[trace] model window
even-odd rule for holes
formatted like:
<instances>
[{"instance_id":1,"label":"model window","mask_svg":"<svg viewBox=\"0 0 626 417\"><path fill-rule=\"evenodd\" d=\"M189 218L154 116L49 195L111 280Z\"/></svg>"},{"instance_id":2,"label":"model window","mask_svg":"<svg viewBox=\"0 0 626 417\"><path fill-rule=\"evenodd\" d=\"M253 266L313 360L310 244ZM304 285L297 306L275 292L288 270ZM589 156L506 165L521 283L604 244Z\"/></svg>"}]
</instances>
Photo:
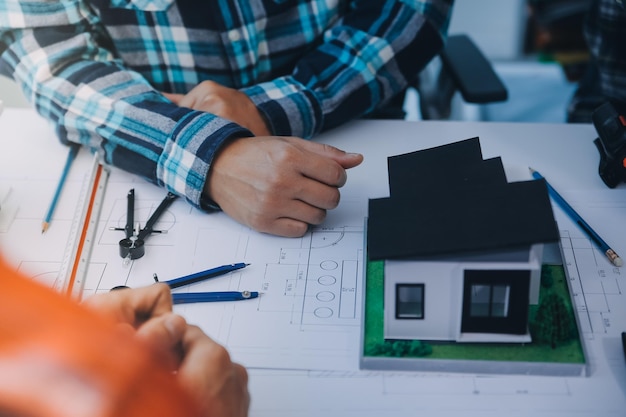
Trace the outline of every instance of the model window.
<instances>
[{"instance_id":1,"label":"model window","mask_svg":"<svg viewBox=\"0 0 626 417\"><path fill-rule=\"evenodd\" d=\"M396 319L424 319L424 284L396 284Z\"/></svg>"},{"instance_id":2,"label":"model window","mask_svg":"<svg viewBox=\"0 0 626 417\"><path fill-rule=\"evenodd\" d=\"M470 313L470 317L508 317L510 289L508 285L475 284L471 286Z\"/></svg>"}]
</instances>

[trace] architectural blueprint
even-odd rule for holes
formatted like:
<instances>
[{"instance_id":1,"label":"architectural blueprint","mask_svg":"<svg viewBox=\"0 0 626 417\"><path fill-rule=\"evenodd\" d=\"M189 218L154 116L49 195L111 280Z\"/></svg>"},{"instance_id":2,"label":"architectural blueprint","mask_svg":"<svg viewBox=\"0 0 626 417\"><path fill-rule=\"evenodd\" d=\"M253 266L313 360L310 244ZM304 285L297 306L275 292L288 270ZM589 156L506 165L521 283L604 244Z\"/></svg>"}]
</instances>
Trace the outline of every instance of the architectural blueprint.
<instances>
[{"instance_id":1,"label":"architectural blueprint","mask_svg":"<svg viewBox=\"0 0 626 417\"><path fill-rule=\"evenodd\" d=\"M164 196L164 191L125 174L114 172L109 183L98 231L85 292L107 291L115 285L141 286L151 284L155 272L162 281L226 263L248 262L248 268L176 291L258 290L263 293L258 299L241 302L176 306L175 310L229 348L233 359L246 365L250 370L253 399L251 416L344 416L377 417L383 415L412 416L419 412L438 415L457 415L462 409L465 415L500 416L505 412L514 415L552 416L557 415L620 416L626 403L626 374L619 336L622 329L612 324L625 315L625 279L620 268L614 268L577 227L555 207L555 213L562 236L561 245L585 342L589 377L502 376L442 373L366 372L357 368L362 272L363 223L365 202L353 196L332 212L323 227L314 228L301 239L287 239L257 233L235 223L221 213L201 213L182 201L176 201L155 227L164 233L153 234L147 241L146 255L126 265L118 254L118 242L122 237L126 211L126 194L131 187L136 189L136 220L142 225ZM626 212L626 194L606 192L597 195L598 212L614 211L623 219ZM609 230L598 230L608 242L615 242L616 252L626 253L620 236L626 234L626 222ZM576 201L576 192L566 195L577 209L587 201ZM589 211L583 210L590 224L596 223Z\"/></svg>"},{"instance_id":2,"label":"architectural blueprint","mask_svg":"<svg viewBox=\"0 0 626 417\"><path fill-rule=\"evenodd\" d=\"M126 263L119 255L118 242L125 236L122 230L126 222L127 194L131 188L135 190L135 220L141 228L165 195L164 191L130 175L114 170L108 182L84 291L85 296L121 285L135 287L152 284L154 273L161 280L170 279L229 263L242 262L250 264L247 268L175 291L200 291L249 290L263 292L258 299L233 303L195 304L176 306L176 310L229 348L232 357L250 367L289 369L328 369L353 370L357 363L360 325L364 201L342 201L342 210L332 211L322 227L313 227L302 239L283 238L257 233L235 223L222 213L207 214L196 210L182 200L174 202L155 225L157 232L146 239L145 256Z\"/></svg>"},{"instance_id":3,"label":"architectural blueprint","mask_svg":"<svg viewBox=\"0 0 626 417\"><path fill-rule=\"evenodd\" d=\"M415 416L475 416L500 417L504 415L552 417L557 416L597 416L616 417L625 415L626 403L626 370L619 335L624 329L617 326L626 316L626 279L621 268L614 268L581 231L555 206L555 215L561 230L561 246L585 343L588 362L588 377L566 377L510 376L412 372L334 372L330 371L282 372L267 370L251 370L251 387L254 394L253 415L258 417L281 416L309 417L318 416L342 417ZM573 206L584 212L587 221L592 225L602 224L602 216L611 216L617 221L611 226L597 231L620 253L626 253L625 239L619 237L626 236L626 192L607 190L596 194L592 199L582 197L583 193L570 192L565 195ZM275 401L275 392L279 392L281 401Z\"/></svg>"},{"instance_id":4,"label":"architectural blueprint","mask_svg":"<svg viewBox=\"0 0 626 417\"><path fill-rule=\"evenodd\" d=\"M626 314L626 268L616 267L609 262L606 257L568 217L555 208L556 217L562 232L561 245L564 257L564 263L570 282L574 302L583 334L588 341L587 347L604 349L619 347L619 336L626 328L622 328ZM585 219L622 257L626 254L626 192L622 189L594 193L586 192L584 198L582 194L570 193L567 200L575 207L579 206L584 207ZM614 224L605 220L614 219Z\"/></svg>"},{"instance_id":5,"label":"architectural blueprint","mask_svg":"<svg viewBox=\"0 0 626 417\"><path fill-rule=\"evenodd\" d=\"M555 208L565 261L583 334L589 366L588 377L548 377L409 372L365 372L358 369L359 330L362 277L363 220L371 181L353 176L343 191L340 207L330 212L326 223L299 239L285 239L259 234L237 224L221 213L204 214L178 199L154 227L160 231L146 239L146 256L125 265L117 250L125 232L111 229L125 225L127 191L136 188L135 219L143 226L166 192L136 177L112 171L99 221L84 296L119 285L139 286L152 284L154 272L162 281L231 262L250 262L248 268L176 291L257 289L263 293L259 299L237 302L176 306L177 311L228 347L233 359L250 367L251 417L386 417L443 416L624 417L626 413L626 367L619 337L626 315L626 268L614 268L571 221ZM54 287L64 259L81 194L92 159L82 151L73 167L49 231L41 235L41 222L54 191L67 151L57 140L47 124L4 114L0 118L0 143L19 154L29 153L29 165L2 150L0 156L0 246L4 257L22 271ZM590 191L558 189L567 200L622 257L626 259L626 187L615 190ZM520 145L522 156L528 146Z\"/></svg>"}]
</instances>

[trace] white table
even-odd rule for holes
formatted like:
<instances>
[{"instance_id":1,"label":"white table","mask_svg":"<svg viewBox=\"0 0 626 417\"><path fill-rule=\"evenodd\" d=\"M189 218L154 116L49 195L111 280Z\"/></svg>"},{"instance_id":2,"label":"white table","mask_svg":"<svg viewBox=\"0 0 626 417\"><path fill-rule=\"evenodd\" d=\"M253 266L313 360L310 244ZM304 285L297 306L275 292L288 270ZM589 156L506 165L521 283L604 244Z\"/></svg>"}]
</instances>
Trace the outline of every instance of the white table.
<instances>
[{"instance_id":1,"label":"white table","mask_svg":"<svg viewBox=\"0 0 626 417\"><path fill-rule=\"evenodd\" d=\"M576 279L579 314L583 317L582 333L588 355L590 375L586 377L505 376L425 373L375 373L358 371L351 362L341 369L287 370L252 368L250 386L252 397L251 416L345 416L374 417L397 416L626 416L626 366L618 334L626 329L626 272L605 267L602 256L593 253L597 264L590 271L569 266ZM622 256L626 256L626 187L622 185L614 190L607 189L597 174L598 154L592 142L596 135L592 125L572 125L437 122L358 121L320 136L318 140L365 156L364 164L349 171L348 183L343 189L341 206L329 215L329 224L361 223L368 198L387 196L386 157L476 136L480 137L484 158L501 156L511 180L526 177L528 165L538 170ZM41 223L68 151L57 142L49 125L29 110L5 109L0 122L0 200L4 189L10 189L0 212L0 247L4 256L22 270L47 282L54 281L53 270L62 262L75 210L75 203L91 158L82 152L73 168L68 185L49 231L41 235ZM120 173L108 193L127 188L125 181L133 181L143 194L153 199L162 196L162 190ZM220 227L242 233L241 227L223 216L202 221L222 220ZM576 230L556 213L560 227L575 235ZM201 219L203 215L189 210L182 202L177 202L180 211ZM233 346L234 358L247 358L240 346ZM289 363L290 358L276 354L276 364ZM343 343L359 333L353 329L349 337L339 338ZM181 312L195 318L198 312L192 309ZM291 350L290 355L296 357L307 350Z\"/></svg>"}]
</instances>

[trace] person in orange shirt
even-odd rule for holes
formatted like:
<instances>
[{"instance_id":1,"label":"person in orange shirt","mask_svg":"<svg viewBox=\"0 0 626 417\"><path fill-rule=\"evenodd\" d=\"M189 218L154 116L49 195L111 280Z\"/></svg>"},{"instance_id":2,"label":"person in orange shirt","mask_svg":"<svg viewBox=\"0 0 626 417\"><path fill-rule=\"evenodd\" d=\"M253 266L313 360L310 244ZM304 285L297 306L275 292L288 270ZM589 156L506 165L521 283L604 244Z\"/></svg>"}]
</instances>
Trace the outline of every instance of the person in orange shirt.
<instances>
[{"instance_id":1,"label":"person in orange shirt","mask_svg":"<svg viewBox=\"0 0 626 417\"><path fill-rule=\"evenodd\" d=\"M80 304L19 274L0 259L0 415L38 417L196 416L245 417L248 413L250 399L247 387L248 376L244 367L232 362L225 348L212 340L197 327L187 324L183 318L173 313L169 287L163 284L96 295Z\"/></svg>"}]
</instances>

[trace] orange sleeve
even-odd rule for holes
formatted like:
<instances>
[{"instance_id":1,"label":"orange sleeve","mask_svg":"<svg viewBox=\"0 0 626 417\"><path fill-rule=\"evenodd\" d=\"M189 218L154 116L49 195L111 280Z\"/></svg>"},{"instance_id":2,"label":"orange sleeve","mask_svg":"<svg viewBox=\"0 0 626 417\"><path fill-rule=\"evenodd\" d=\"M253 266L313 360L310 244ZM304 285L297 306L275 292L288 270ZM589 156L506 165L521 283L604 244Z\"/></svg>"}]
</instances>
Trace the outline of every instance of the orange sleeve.
<instances>
[{"instance_id":1,"label":"orange sleeve","mask_svg":"<svg viewBox=\"0 0 626 417\"><path fill-rule=\"evenodd\" d=\"M96 417L131 416L197 416L194 404L178 384L174 375L161 366L156 355L129 334L116 331L115 326L77 303L17 273L0 260L0 376L0 415L11 414L38 417L55 417L92 416Z\"/></svg>"}]
</instances>

